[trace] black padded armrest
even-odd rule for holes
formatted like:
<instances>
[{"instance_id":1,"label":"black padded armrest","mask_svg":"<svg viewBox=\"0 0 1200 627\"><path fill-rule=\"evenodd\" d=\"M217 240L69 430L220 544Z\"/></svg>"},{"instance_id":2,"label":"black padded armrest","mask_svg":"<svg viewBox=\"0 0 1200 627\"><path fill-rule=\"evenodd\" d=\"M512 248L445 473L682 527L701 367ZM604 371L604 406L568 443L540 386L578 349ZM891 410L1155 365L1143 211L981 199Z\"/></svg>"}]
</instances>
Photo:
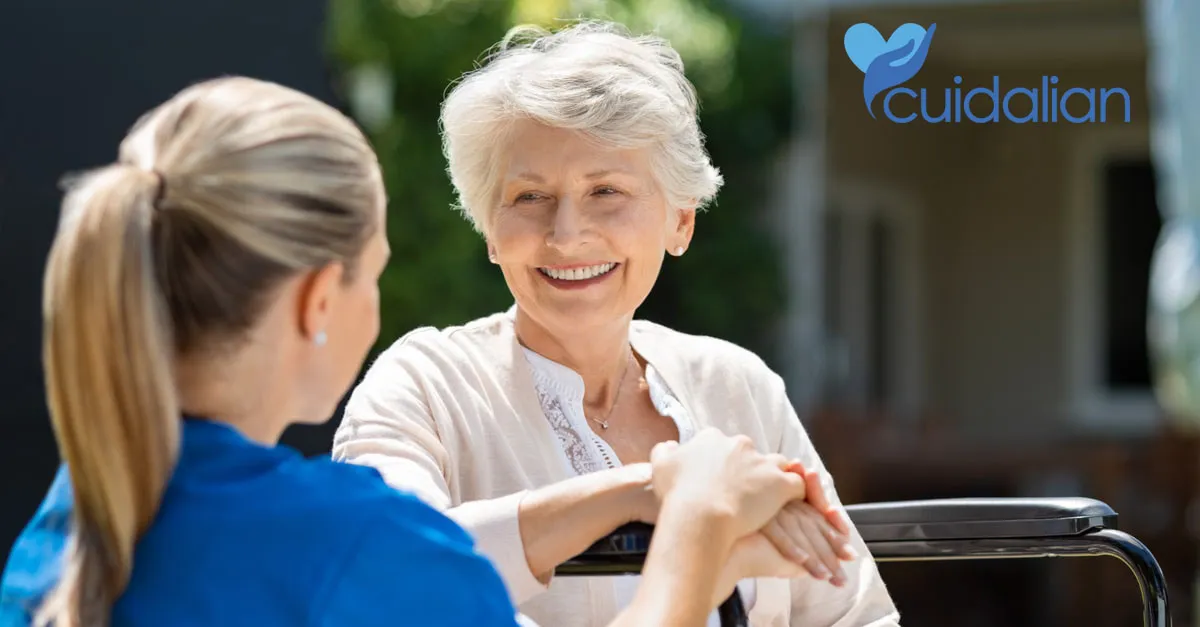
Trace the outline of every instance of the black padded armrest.
<instances>
[{"instance_id":1,"label":"black padded armrest","mask_svg":"<svg viewBox=\"0 0 1200 627\"><path fill-rule=\"evenodd\" d=\"M852 505L846 508L853 523L867 543L914 540L951 540L1060 537L1078 535L1098 528L1117 528L1117 514L1107 504L1094 499L1071 497L1067 498L965 498L887 502ZM583 553L559 566L555 574L568 576L577 575L640 573L653 531L652 525L635 523L623 526L593 545Z\"/></svg>"},{"instance_id":2,"label":"black padded armrest","mask_svg":"<svg viewBox=\"0 0 1200 627\"><path fill-rule=\"evenodd\" d=\"M601 539L580 555L560 565L556 570L556 575L565 576L580 575L584 576L630 574L640 573L647 554L654 529L652 525L641 523L632 523L620 527L611 534Z\"/></svg>"},{"instance_id":3,"label":"black padded armrest","mask_svg":"<svg viewBox=\"0 0 1200 627\"><path fill-rule=\"evenodd\" d=\"M917 540L935 540L1072 536L1099 528L1116 528L1117 515L1107 504L1094 499L1071 497L1067 498L964 498L873 503L847 506L849 516L866 542Z\"/></svg>"}]
</instances>

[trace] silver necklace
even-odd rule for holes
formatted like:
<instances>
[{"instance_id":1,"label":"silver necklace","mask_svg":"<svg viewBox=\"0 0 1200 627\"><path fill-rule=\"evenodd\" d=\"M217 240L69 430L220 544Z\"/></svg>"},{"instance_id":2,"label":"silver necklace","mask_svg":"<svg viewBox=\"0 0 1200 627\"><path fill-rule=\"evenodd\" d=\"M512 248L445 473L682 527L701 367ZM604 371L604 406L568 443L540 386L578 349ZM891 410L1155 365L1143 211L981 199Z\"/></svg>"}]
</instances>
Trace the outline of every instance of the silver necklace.
<instances>
[{"instance_id":1,"label":"silver necklace","mask_svg":"<svg viewBox=\"0 0 1200 627\"><path fill-rule=\"evenodd\" d=\"M618 390L614 396L614 400L603 420L588 416L588 419L593 421L600 425L603 430L608 430L609 426L609 420L619 401L619 399L624 387L624 381L628 372L629 367L632 360L632 352L630 358L626 363L623 371L618 383Z\"/></svg>"}]
</instances>

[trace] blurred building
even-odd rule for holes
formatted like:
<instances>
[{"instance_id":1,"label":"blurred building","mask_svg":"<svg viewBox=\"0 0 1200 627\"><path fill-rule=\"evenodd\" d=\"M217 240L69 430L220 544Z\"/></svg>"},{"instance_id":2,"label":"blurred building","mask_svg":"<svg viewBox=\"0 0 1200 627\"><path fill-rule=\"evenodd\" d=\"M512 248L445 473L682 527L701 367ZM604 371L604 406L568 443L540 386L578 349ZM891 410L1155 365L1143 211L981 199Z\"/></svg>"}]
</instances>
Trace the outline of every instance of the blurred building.
<instances>
[{"instance_id":1,"label":"blurred building","mask_svg":"<svg viewBox=\"0 0 1200 627\"><path fill-rule=\"evenodd\" d=\"M1189 521L1199 475L1195 439L1167 427L1153 393L1145 327L1151 259L1162 224L1151 145L1146 10L1138 0L1049 1L913 1L853 0L789 5L763 0L752 6L796 21L797 136L780 172L780 232L785 234L792 302L786 333L792 359L787 376L798 403L808 408L806 421L847 502L961 496L1084 495L1105 500L1121 514L1122 527L1146 541L1167 570L1178 625L1191 621L1197 549ZM1140 625L1140 601L1132 575L1113 559L1027 564L888 565L886 574L913 625ZM1017 87L1065 94L1069 88L1122 89L1129 95L1129 120L1121 97L1109 99L1104 122L1045 121L972 123L967 116L940 122L946 88L992 87L996 80L1002 93ZM903 87L928 93L926 116L912 98L897 97L890 106L899 123L883 115L883 92L873 99L874 119L864 103L864 75L843 48L846 29L865 21L885 38L902 24L935 25L924 66ZM983 98L970 106L978 117L992 113L992 102ZM1013 118L1030 113L1030 101L1012 101ZM1067 109L1082 116L1084 99L1072 96Z\"/></svg>"}]
</instances>

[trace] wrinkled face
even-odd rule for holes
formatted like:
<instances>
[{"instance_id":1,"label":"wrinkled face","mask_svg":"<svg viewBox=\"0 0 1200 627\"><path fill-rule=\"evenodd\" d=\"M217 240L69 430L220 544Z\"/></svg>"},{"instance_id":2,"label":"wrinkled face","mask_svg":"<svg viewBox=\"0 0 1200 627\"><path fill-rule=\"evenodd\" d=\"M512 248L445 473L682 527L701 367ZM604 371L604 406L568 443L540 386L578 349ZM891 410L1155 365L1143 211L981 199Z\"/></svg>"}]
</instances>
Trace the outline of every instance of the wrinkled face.
<instances>
[{"instance_id":1,"label":"wrinkled face","mask_svg":"<svg viewBox=\"0 0 1200 627\"><path fill-rule=\"evenodd\" d=\"M489 256L500 268L520 310L555 336L628 321L650 292L658 276L665 253L688 247L696 213L690 208L670 207L652 172L649 150L618 150L601 147L577 132L549 127L530 121L521 121L510 137L498 204L490 216L487 231Z\"/></svg>"}]
</instances>

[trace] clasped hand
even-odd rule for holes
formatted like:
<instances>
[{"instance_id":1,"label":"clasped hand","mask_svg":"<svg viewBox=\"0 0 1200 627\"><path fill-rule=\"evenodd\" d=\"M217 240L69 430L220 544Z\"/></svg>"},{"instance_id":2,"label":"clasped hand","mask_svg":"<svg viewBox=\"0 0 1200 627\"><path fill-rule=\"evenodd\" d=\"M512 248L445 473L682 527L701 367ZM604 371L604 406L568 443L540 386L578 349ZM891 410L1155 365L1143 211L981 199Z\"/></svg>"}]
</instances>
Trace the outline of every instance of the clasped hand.
<instances>
[{"instance_id":1,"label":"clasped hand","mask_svg":"<svg viewBox=\"0 0 1200 627\"><path fill-rule=\"evenodd\" d=\"M744 436L729 437L712 428L700 433L685 446L670 441L658 445L651 454L652 486L657 501L661 501L667 494L729 517L734 523L738 540L731 548L718 591L727 595L739 579L758 577L794 578L807 574L818 580L827 580L836 586L845 585L846 577L840 561L856 559L857 555L851 546L849 524L839 510L830 504L818 472L806 469L797 461L773 454L765 455L756 451L751 440Z\"/></svg>"}]
</instances>

